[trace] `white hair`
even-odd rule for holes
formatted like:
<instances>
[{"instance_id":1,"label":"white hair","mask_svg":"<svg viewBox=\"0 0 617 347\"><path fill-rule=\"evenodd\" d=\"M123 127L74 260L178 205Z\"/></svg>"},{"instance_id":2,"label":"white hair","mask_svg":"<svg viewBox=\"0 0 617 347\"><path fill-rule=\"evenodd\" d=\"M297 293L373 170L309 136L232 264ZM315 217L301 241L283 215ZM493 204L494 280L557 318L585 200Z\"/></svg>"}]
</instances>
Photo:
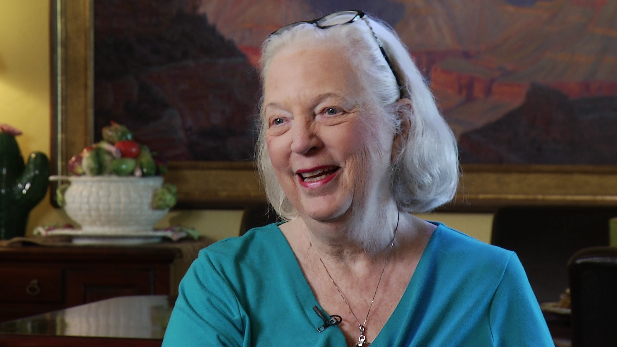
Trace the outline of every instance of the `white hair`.
<instances>
[{"instance_id":1,"label":"white hair","mask_svg":"<svg viewBox=\"0 0 617 347\"><path fill-rule=\"evenodd\" d=\"M335 44L348 53L346 57L357 73L360 82L374 99L369 101L382 107L394 132L407 136L401 153L391 164L391 191L399 210L410 212L424 212L429 211L450 201L456 192L459 175L458 153L456 140L450 128L439 112L433 96L405 46L394 31L386 23L366 17L362 20L325 29L321 29L311 24L299 25L269 37L262 46L261 67L262 86L272 58L285 47L292 46L300 47L323 42ZM266 128L262 109L259 119L259 136L256 150L258 168L264 185L268 201L283 219L291 219L297 216L297 212L285 195L278 181L270 160L265 139ZM379 48L377 38L381 43L402 86L398 87L394 76ZM411 107L396 107L396 102L402 97L410 100ZM404 130L403 121L410 124L408 134Z\"/></svg>"}]
</instances>

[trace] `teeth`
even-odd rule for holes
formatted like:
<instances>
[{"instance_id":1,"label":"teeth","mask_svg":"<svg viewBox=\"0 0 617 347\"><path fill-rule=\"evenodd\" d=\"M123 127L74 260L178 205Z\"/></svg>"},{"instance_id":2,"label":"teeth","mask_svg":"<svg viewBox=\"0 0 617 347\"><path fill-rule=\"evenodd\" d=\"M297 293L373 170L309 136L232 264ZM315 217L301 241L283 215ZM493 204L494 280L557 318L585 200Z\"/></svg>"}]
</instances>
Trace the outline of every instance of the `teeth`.
<instances>
[{"instance_id":1,"label":"teeth","mask_svg":"<svg viewBox=\"0 0 617 347\"><path fill-rule=\"evenodd\" d=\"M304 181L311 182L320 180L324 178L331 172L332 172L332 169L321 169L312 172L306 173L302 173L301 176Z\"/></svg>"},{"instance_id":2,"label":"teeth","mask_svg":"<svg viewBox=\"0 0 617 347\"><path fill-rule=\"evenodd\" d=\"M322 174L328 170L325 169L319 169L321 170L312 171L314 172L303 173L300 175L304 178L309 178L309 177L318 175Z\"/></svg>"}]
</instances>

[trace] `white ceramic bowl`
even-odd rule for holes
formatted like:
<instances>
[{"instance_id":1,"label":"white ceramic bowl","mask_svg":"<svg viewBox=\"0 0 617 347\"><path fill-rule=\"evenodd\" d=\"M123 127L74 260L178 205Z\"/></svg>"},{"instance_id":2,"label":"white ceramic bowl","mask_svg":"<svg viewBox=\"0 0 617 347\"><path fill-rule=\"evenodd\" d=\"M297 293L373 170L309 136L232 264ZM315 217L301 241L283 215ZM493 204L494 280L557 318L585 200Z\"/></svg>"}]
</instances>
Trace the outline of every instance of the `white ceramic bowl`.
<instances>
[{"instance_id":1,"label":"white ceramic bowl","mask_svg":"<svg viewBox=\"0 0 617 347\"><path fill-rule=\"evenodd\" d=\"M118 176L80 176L78 177L68 177L70 184L65 193L65 202L64 209L70 218L80 224L83 232L114 234L149 231L153 230L153 226L167 214L168 210L154 210L150 206L154 191L162 186L164 177L156 176L152 177Z\"/></svg>"}]
</instances>

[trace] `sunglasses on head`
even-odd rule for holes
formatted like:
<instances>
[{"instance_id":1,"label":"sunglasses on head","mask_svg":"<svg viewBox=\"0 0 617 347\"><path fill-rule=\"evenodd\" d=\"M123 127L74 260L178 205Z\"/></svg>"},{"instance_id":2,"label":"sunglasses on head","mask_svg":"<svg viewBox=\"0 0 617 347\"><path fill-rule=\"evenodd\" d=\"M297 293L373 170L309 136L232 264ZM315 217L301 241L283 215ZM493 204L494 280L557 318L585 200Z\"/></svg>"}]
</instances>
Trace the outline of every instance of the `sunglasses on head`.
<instances>
[{"instance_id":1,"label":"sunglasses on head","mask_svg":"<svg viewBox=\"0 0 617 347\"><path fill-rule=\"evenodd\" d=\"M293 23L285 26L269 35L269 37L280 34L300 24L311 24L321 29L326 29L340 25L349 24L361 19L366 23L369 28L379 47L381 52L393 75L399 88L400 98L403 98L403 87L399 78L395 71L391 62L386 52L367 19L365 13L359 10L355 11L342 11L333 13L320 18L309 21L302 21Z\"/></svg>"}]
</instances>

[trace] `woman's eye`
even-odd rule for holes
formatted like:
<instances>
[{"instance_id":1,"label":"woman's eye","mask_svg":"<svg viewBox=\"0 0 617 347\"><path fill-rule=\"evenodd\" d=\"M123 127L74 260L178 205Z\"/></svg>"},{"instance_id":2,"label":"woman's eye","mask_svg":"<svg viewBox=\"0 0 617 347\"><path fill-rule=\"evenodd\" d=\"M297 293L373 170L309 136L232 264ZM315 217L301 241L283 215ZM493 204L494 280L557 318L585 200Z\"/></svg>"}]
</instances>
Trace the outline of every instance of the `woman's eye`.
<instances>
[{"instance_id":1,"label":"woman's eye","mask_svg":"<svg viewBox=\"0 0 617 347\"><path fill-rule=\"evenodd\" d=\"M285 116L273 116L268 118L267 127L266 131L267 131L268 136L278 136L283 134L287 132L291 125L291 119Z\"/></svg>"},{"instance_id":2,"label":"woman's eye","mask_svg":"<svg viewBox=\"0 0 617 347\"><path fill-rule=\"evenodd\" d=\"M326 115L332 116L341 113L341 112L338 108L332 107L328 107L324 109L322 113Z\"/></svg>"},{"instance_id":3,"label":"woman's eye","mask_svg":"<svg viewBox=\"0 0 617 347\"><path fill-rule=\"evenodd\" d=\"M284 119L282 118L274 118L271 123L276 126L281 125L284 123Z\"/></svg>"}]
</instances>

